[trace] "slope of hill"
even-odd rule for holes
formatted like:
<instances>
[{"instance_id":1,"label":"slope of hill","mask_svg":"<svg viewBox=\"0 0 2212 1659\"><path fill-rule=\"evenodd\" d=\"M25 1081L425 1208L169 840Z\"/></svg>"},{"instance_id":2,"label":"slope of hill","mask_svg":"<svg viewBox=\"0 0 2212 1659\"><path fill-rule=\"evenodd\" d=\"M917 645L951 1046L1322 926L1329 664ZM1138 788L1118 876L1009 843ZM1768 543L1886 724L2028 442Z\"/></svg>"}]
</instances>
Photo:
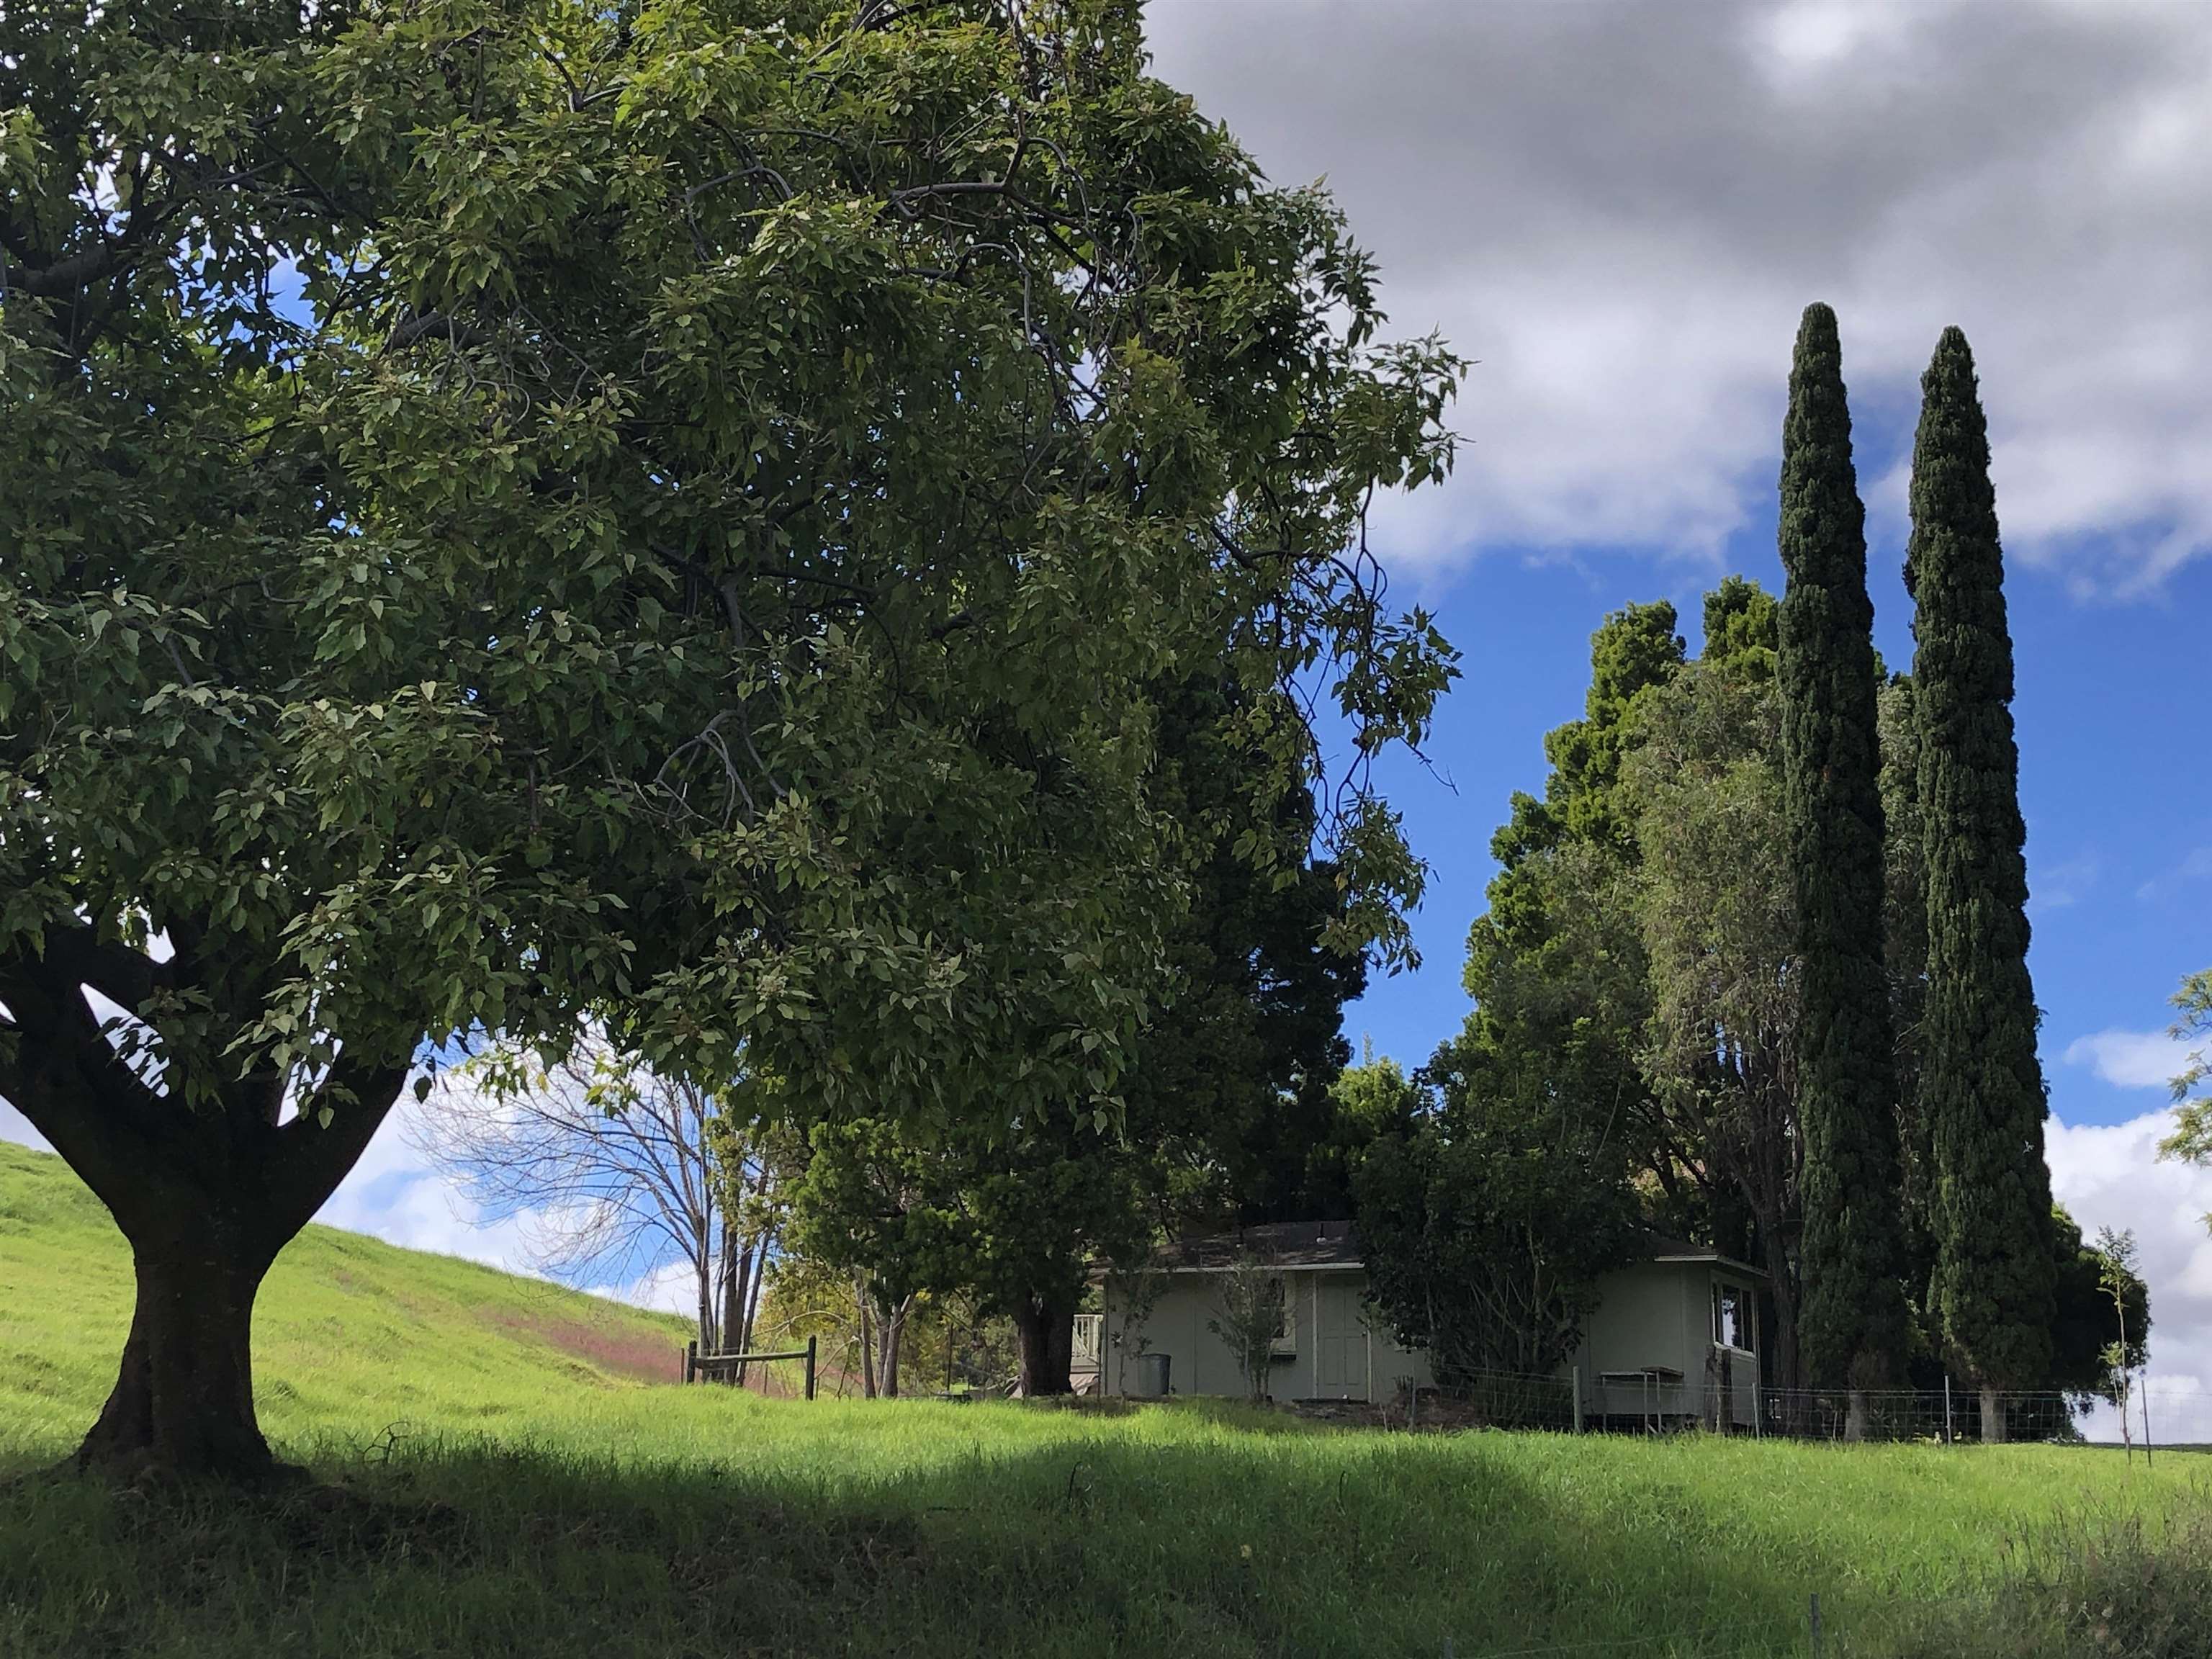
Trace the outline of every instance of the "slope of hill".
<instances>
[{"instance_id":1,"label":"slope of hill","mask_svg":"<svg viewBox=\"0 0 2212 1659\"><path fill-rule=\"evenodd\" d=\"M360 1235L312 1225L281 1255L259 1298L255 1325L257 1390L266 1429L277 1439L346 1429L368 1436L404 1419L483 1423L590 1391L636 1391L647 1380L672 1381L689 1328L684 1322L454 1258L406 1250ZM105 1210L58 1158L0 1141L0 1459L22 1443L46 1445L82 1431L103 1401L131 1317L132 1286L128 1249Z\"/></svg>"},{"instance_id":2,"label":"slope of hill","mask_svg":"<svg viewBox=\"0 0 2212 1659\"><path fill-rule=\"evenodd\" d=\"M265 1424L281 1454L312 1462L322 1486L272 1496L108 1486L30 1473L63 1455L100 1406L128 1319L128 1259L102 1212L57 1160L0 1146L0 1657L528 1655L533 1659L753 1655L1198 1656L1200 1659L1774 1655L1807 1652L1811 1596L1821 1597L1826 1655L1957 1659L2197 1655L2212 1649L2212 1505L2203 1458L2160 1455L2155 1474L2100 1449L1802 1446L1691 1435L1662 1440L1476 1432L1449 1437L1324 1430L1238 1407L1091 1407L763 1400L723 1389L655 1387L638 1374L671 1363L682 1325L471 1265L317 1228L285 1253L261 1301L258 1378Z\"/></svg>"}]
</instances>

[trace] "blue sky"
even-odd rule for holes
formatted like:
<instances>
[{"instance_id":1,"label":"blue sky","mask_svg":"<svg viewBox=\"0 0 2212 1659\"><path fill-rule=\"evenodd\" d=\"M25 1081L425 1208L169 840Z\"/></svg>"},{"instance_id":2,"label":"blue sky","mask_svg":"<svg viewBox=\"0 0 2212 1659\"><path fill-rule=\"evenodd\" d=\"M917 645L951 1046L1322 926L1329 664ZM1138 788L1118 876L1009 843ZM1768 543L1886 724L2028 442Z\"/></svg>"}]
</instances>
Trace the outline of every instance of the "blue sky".
<instances>
[{"instance_id":1,"label":"blue sky","mask_svg":"<svg viewBox=\"0 0 2212 1659\"><path fill-rule=\"evenodd\" d=\"M2102 1032L2157 1032L2172 1017L2166 1004L2183 973L2212 964L2212 767L2204 763L2205 618L2212 616L2212 562L2191 562L2153 589L2127 599L2077 596L2059 571L2014 558L2008 577L2019 688L2016 703L2034 928L2031 964L2045 1018L2042 1042L2056 1109L2070 1122L2112 1123L2138 1115L2153 1100L2142 1087L2118 1087L2070 1048ZM1370 1035L1378 1051L1415 1065L1458 1026L1468 1005L1459 981L1467 923L1484 908L1483 888L1495 869L1486 846L1514 788L1541 790L1544 732L1582 713L1589 635L1607 611L1632 600L1673 599L1695 649L1699 597L1726 570L1740 571L1780 592L1770 500L1715 561L1662 562L1602 549L1574 555L1496 548L1425 581L1422 594L1462 655L1463 678L1441 708L1430 751L1434 773L1395 757L1381 775L1434 877L1417 923L1421 969L1378 982L1347 1014L1348 1030ZM1893 668L1911 664L1911 605L1901 583L1902 520L1874 526L1869 559L1879 648ZM1877 418L1859 428L1862 472L1879 477L1890 457L1910 451L1910 428ZM1790 339L1775 341L1777 386L1786 373Z\"/></svg>"}]
</instances>

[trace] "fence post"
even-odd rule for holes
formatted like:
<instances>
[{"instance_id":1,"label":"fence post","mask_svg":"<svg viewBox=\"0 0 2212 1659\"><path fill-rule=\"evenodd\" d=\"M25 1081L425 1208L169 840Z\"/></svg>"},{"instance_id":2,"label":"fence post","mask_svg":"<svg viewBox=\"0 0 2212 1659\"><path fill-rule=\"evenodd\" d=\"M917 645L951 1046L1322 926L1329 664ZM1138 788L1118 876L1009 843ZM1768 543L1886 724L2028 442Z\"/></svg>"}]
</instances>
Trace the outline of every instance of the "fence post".
<instances>
[{"instance_id":1,"label":"fence post","mask_svg":"<svg viewBox=\"0 0 2212 1659\"><path fill-rule=\"evenodd\" d=\"M684 1350L683 1369L683 1382L687 1384L692 1382L696 1378L698 1346L696 1339L686 1342Z\"/></svg>"},{"instance_id":2,"label":"fence post","mask_svg":"<svg viewBox=\"0 0 2212 1659\"><path fill-rule=\"evenodd\" d=\"M816 1399L818 1335L809 1335L805 1357L805 1397L809 1402Z\"/></svg>"},{"instance_id":3,"label":"fence post","mask_svg":"<svg viewBox=\"0 0 2212 1659\"><path fill-rule=\"evenodd\" d=\"M1819 1659L1822 1650L1822 1639L1823 1632L1820 1599L1817 1592L1810 1595L1810 1626L1811 1652L1814 1659Z\"/></svg>"},{"instance_id":4,"label":"fence post","mask_svg":"<svg viewBox=\"0 0 2212 1659\"><path fill-rule=\"evenodd\" d=\"M1577 1435L1584 1432L1584 1420L1579 1367L1571 1370L1572 1392L1573 1430Z\"/></svg>"},{"instance_id":5,"label":"fence post","mask_svg":"<svg viewBox=\"0 0 2212 1659\"><path fill-rule=\"evenodd\" d=\"M1951 1382L1947 1370L1944 1378L1943 1399L1944 1402L1944 1442L1947 1445L1955 1443L1952 1418Z\"/></svg>"},{"instance_id":6,"label":"fence post","mask_svg":"<svg viewBox=\"0 0 2212 1659\"><path fill-rule=\"evenodd\" d=\"M2147 1473L2152 1467L2152 1437L2148 1415L2148 1398L2147 1367L2139 1375L2143 1430L2145 1437L2146 1466Z\"/></svg>"}]
</instances>

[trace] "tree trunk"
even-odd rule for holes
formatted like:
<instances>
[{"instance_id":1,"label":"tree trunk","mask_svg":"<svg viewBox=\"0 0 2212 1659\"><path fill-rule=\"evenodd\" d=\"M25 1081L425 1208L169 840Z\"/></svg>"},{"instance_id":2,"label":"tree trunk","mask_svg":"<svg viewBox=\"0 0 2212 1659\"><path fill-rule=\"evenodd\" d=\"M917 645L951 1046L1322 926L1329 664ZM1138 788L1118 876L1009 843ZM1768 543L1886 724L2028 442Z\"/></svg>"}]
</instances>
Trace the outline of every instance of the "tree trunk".
<instances>
[{"instance_id":1,"label":"tree trunk","mask_svg":"<svg viewBox=\"0 0 2212 1659\"><path fill-rule=\"evenodd\" d=\"M878 1325L878 1346L877 1395L884 1399L898 1397L900 1362L904 1326L911 1304L910 1297L892 1308L884 1309Z\"/></svg>"},{"instance_id":2,"label":"tree trunk","mask_svg":"<svg viewBox=\"0 0 2212 1659\"><path fill-rule=\"evenodd\" d=\"M99 1418L76 1454L76 1465L133 1474L143 1469L259 1480L283 1474L258 1426L252 1393L250 1341L253 1305L268 1265L264 1252L197 1227L173 1243L135 1249L137 1304L115 1385Z\"/></svg>"},{"instance_id":3,"label":"tree trunk","mask_svg":"<svg viewBox=\"0 0 2212 1659\"><path fill-rule=\"evenodd\" d=\"M856 1276L854 1283L858 1322L858 1355L863 1385L863 1397L868 1399L877 1398L876 1377L873 1359L873 1338L870 1297L863 1281Z\"/></svg>"},{"instance_id":4,"label":"tree trunk","mask_svg":"<svg viewBox=\"0 0 2212 1659\"><path fill-rule=\"evenodd\" d=\"M2002 1444L2008 1440L2008 1433L2003 1401L1998 1389L1985 1385L1980 1389L1980 1438L1984 1444Z\"/></svg>"},{"instance_id":5,"label":"tree trunk","mask_svg":"<svg viewBox=\"0 0 2212 1659\"><path fill-rule=\"evenodd\" d=\"M737 1248L726 1219L724 1245L726 1258L734 1250L735 1264L733 1272L726 1272L724 1281L724 1328L727 1352L744 1352L751 1350L750 1304L752 1251L750 1243ZM744 1387L750 1366L740 1362L735 1371L737 1386Z\"/></svg>"},{"instance_id":6,"label":"tree trunk","mask_svg":"<svg viewBox=\"0 0 2212 1659\"><path fill-rule=\"evenodd\" d=\"M744 1315L749 1252L739 1246L738 1235L732 1217L725 1212L720 1244L720 1324L726 1352L743 1352L746 1348Z\"/></svg>"},{"instance_id":7,"label":"tree trunk","mask_svg":"<svg viewBox=\"0 0 2212 1659\"><path fill-rule=\"evenodd\" d=\"M742 1317L741 1331L744 1344L749 1349L753 1346L766 1269L766 1254L769 1242L769 1235L764 1233L747 1254L747 1273L750 1287Z\"/></svg>"},{"instance_id":8,"label":"tree trunk","mask_svg":"<svg viewBox=\"0 0 2212 1659\"><path fill-rule=\"evenodd\" d=\"M1031 1296L1017 1311L1014 1319L1019 1353L1018 1395L1026 1398L1048 1397L1072 1393L1073 1325L1074 1305L1073 1298Z\"/></svg>"},{"instance_id":9,"label":"tree trunk","mask_svg":"<svg viewBox=\"0 0 2212 1659\"><path fill-rule=\"evenodd\" d=\"M703 1354L720 1352L714 1291L714 1261L711 1217L695 1220L692 1245L692 1255L696 1291L696 1325L700 1350Z\"/></svg>"},{"instance_id":10,"label":"tree trunk","mask_svg":"<svg viewBox=\"0 0 2212 1659\"><path fill-rule=\"evenodd\" d=\"M1763 1224L1759 1229L1775 1316L1773 1330L1761 1356L1763 1381L1782 1393L1782 1425L1787 1433L1801 1430L1805 1416L1797 1330L1797 1294L1787 1252L1775 1237L1776 1228Z\"/></svg>"},{"instance_id":11,"label":"tree trunk","mask_svg":"<svg viewBox=\"0 0 2212 1659\"><path fill-rule=\"evenodd\" d=\"M268 1072L226 1079L196 1109L141 1079L117 1056L80 992L91 983L126 1007L147 1004L152 982L178 971L94 940L88 931L51 927L43 960L0 952L0 991L15 1020L12 1045L0 1049L0 1089L107 1208L133 1249L137 1299L113 1390L75 1457L81 1468L263 1481L285 1474L260 1431L252 1396L251 1339L253 1304L269 1267L355 1165L406 1081L407 1064L381 1066L342 1052L319 1085L287 1117L284 1075Z\"/></svg>"}]
</instances>

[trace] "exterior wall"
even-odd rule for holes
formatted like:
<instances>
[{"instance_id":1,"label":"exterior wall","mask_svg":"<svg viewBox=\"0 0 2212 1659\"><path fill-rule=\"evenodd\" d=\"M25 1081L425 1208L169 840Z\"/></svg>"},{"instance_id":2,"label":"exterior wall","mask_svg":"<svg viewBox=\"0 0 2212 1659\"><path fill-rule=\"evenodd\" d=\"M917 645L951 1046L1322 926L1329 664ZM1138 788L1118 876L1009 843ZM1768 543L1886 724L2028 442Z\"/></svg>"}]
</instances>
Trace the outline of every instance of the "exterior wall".
<instances>
[{"instance_id":1,"label":"exterior wall","mask_svg":"<svg viewBox=\"0 0 2212 1659\"><path fill-rule=\"evenodd\" d=\"M1715 1419L1722 1414L1717 1401L1707 1399L1709 1362L1716 1353L1712 1333L1714 1285L1723 1280L1753 1288L1756 1283L1747 1275L1710 1262L1641 1262L1606 1276L1600 1304L1585 1322L1584 1341L1571 1364L1579 1376L1586 1411L1631 1418L1648 1413L1668 1419ZM1732 1350L1729 1353L1729 1419L1747 1428L1755 1422L1760 1361L1751 1351ZM1650 1388L1599 1382L1601 1374L1660 1369L1680 1372L1680 1384Z\"/></svg>"},{"instance_id":2,"label":"exterior wall","mask_svg":"<svg viewBox=\"0 0 2212 1659\"><path fill-rule=\"evenodd\" d=\"M1426 1364L1379 1337L1370 1339L1359 1304L1366 1285L1364 1272L1337 1270L1287 1270L1283 1275L1291 1325L1291 1351L1271 1365L1267 1391L1278 1399L1304 1399L1323 1395L1366 1398L1370 1387L1386 1392L1410 1361L1425 1375ZM1207 1327L1222 1317L1218 1297L1221 1273L1171 1274L1141 1325L1137 1324L1126 1285L1109 1279L1103 1299L1106 1357L1103 1393L1133 1393L1137 1384L1137 1348L1170 1356L1170 1389L1175 1395L1240 1395L1246 1387L1229 1345ZM1333 1341L1330 1383L1340 1386L1322 1387L1323 1341ZM1346 1342L1357 1343L1356 1359L1346 1354Z\"/></svg>"},{"instance_id":3,"label":"exterior wall","mask_svg":"<svg viewBox=\"0 0 2212 1659\"><path fill-rule=\"evenodd\" d=\"M1587 1413L1632 1419L1650 1413L1671 1421L1708 1418L1708 1358L1713 1354L1711 1294L1717 1279L1748 1283L1744 1275L1701 1262L1641 1262L1606 1276L1599 1304L1586 1322L1584 1341L1571 1362ZM1407 1380L1426 1388L1435 1381L1425 1352L1400 1346L1364 1307L1367 1276L1358 1269L1288 1270L1283 1275L1291 1321L1292 1351L1272 1366L1267 1391L1279 1399L1342 1398L1388 1401ZM1126 1285L1109 1279L1103 1292L1104 1370L1100 1391L1115 1395L1135 1391L1138 1346L1170 1357L1170 1389L1176 1395L1240 1395L1245 1386L1228 1344L1207 1326L1221 1318L1218 1273L1170 1274L1141 1326L1137 1323ZM1730 1355L1731 1420L1747 1428L1755 1421L1759 1362L1747 1352ZM1680 1373L1680 1382L1658 1389L1599 1382L1601 1373L1656 1369Z\"/></svg>"},{"instance_id":4,"label":"exterior wall","mask_svg":"<svg viewBox=\"0 0 2212 1659\"><path fill-rule=\"evenodd\" d=\"M1364 1304L1367 1278L1358 1269L1286 1270L1283 1274L1291 1327L1291 1351L1272 1365L1267 1389L1276 1399L1388 1398L1407 1376L1425 1387L1433 1382L1425 1353L1399 1346L1385 1330L1371 1330ZM1218 1273L1179 1273L1170 1276L1142 1325L1137 1325L1126 1285L1109 1279L1103 1298L1106 1359L1102 1392L1118 1395L1135 1390L1138 1345L1170 1358L1170 1389L1175 1395L1239 1395L1246 1387L1229 1345L1207 1327L1220 1319Z\"/></svg>"}]
</instances>

